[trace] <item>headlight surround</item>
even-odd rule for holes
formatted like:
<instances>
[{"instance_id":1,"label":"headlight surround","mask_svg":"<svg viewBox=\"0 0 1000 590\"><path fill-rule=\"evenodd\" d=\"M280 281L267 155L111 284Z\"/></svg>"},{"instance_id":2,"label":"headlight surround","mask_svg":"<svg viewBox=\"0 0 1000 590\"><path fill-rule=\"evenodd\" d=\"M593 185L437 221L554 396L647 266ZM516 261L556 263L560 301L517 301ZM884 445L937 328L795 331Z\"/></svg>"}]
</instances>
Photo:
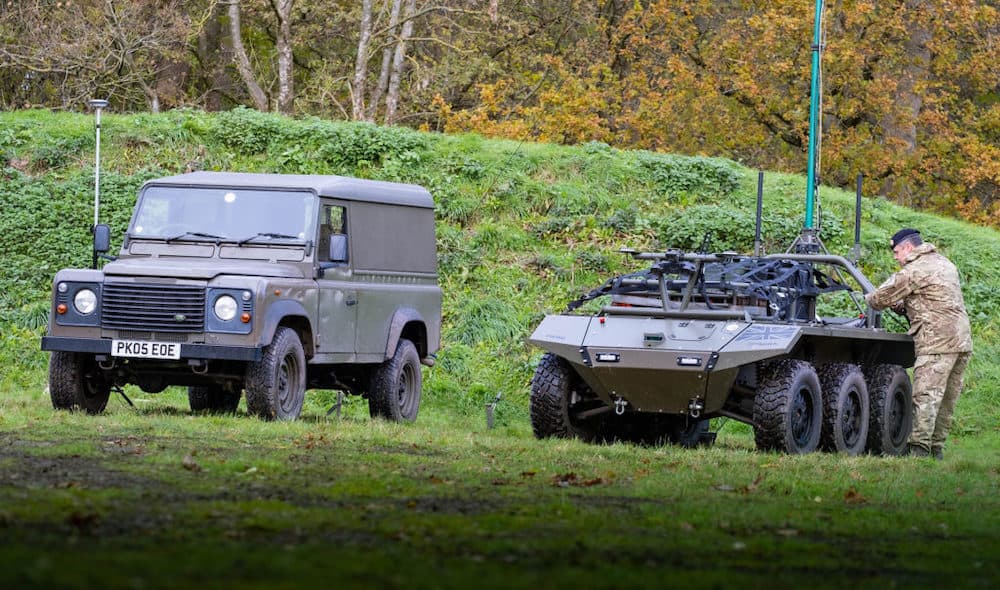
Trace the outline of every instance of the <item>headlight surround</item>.
<instances>
[{"instance_id":1,"label":"headlight surround","mask_svg":"<svg viewBox=\"0 0 1000 590\"><path fill-rule=\"evenodd\" d=\"M96 293L92 290L84 287L76 292L73 299L73 304L76 311L81 315L87 316L91 314L96 310L97 304L97 298Z\"/></svg>"},{"instance_id":2,"label":"headlight surround","mask_svg":"<svg viewBox=\"0 0 1000 590\"><path fill-rule=\"evenodd\" d=\"M239 307L236 300L227 293L218 297L215 301L213 306L213 310L217 318L225 322L231 321L236 317Z\"/></svg>"}]
</instances>

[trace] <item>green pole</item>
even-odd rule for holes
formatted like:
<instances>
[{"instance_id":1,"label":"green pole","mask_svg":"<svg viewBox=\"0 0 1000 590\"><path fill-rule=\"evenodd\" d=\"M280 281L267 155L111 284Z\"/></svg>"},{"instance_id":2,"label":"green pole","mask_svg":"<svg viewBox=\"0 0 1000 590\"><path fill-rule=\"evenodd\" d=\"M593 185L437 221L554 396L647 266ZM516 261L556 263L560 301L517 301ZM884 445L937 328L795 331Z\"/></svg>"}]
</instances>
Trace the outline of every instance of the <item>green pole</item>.
<instances>
[{"instance_id":1,"label":"green pole","mask_svg":"<svg viewBox=\"0 0 1000 590\"><path fill-rule=\"evenodd\" d=\"M823 0L816 0L813 44L812 47L810 110L806 197L805 229L813 229L813 215L816 187L816 151L818 120L818 114L820 98L820 68Z\"/></svg>"}]
</instances>

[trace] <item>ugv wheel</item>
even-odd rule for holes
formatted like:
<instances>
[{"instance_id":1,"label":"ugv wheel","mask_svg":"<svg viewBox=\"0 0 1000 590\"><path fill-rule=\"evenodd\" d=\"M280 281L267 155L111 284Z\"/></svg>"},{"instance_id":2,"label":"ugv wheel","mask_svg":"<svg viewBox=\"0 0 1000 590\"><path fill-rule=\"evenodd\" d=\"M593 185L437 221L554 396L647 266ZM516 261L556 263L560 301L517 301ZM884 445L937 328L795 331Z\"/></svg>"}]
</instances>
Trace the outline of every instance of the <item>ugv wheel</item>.
<instances>
[{"instance_id":1,"label":"ugv wheel","mask_svg":"<svg viewBox=\"0 0 1000 590\"><path fill-rule=\"evenodd\" d=\"M870 400L870 417L867 444L869 453L888 455L901 455L905 451L912 426L913 413L912 400L912 386L908 374L901 366L888 364L879 364L866 368L866 379Z\"/></svg>"},{"instance_id":2,"label":"ugv wheel","mask_svg":"<svg viewBox=\"0 0 1000 590\"><path fill-rule=\"evenodd\" d=\"M585 404L598 405L592 409L597 409L601 404L593 395L589 388L572 369L567 361L551 353L546 353L542 357L531 380L529 405L532 428L536 438L578 438L591 442L602 440L603 415L584 419L578 417L579 411L578 407Z\"/></svg>"},{"instance_id":3,"label":"ugv wheel","mask_svg":"<svg viewBox=\"0 0 1000 590\"><path fill-rule=\"evenodd\" d=\"M822 415L822 400L820 383L816 371L810 363L799 360L786 359L761 365L758 389L755 397L753 414L755 441L758 449L782 451L794 454L802 454L814 451L820 442Z\"/></svg>"},{"instance_id":4,"label":"ugv wheel","mask_svg":"<svg viewBox=\"0 0 1000 590\"><path fill-rule=\"evenodd\" d=\"M50 358L49 371L49 384L50 396L53 407L58 410L82 410L92 415L99 414L105 410L110 395L111 385L92 357L78 353L61 351L53 351Z\"/></svg>"},{"instance_id":5,"label":"ugv wheel","mask_svg":"<svg viewBox=\"0 0 1000 590\"><path fill-rule=\"evenodd\" d=\"M196 412L203 411L231 414L236 412L241 395L239 390L223 386L188 386L188 397L191 410Z\"/></svg>"},{"instance_id":6,"label":"ugv wheel","mask_svg":"<svg viewBox=\"0 0 1000 590\"><path fill-rule=\"evenodd\" d=\"M393 357L387 360L375 370L371 378L369 390L369 413L372 418L382 418L396 422L413 422L417 417L421 397L422 379L419 356L416 347L409 339L400 339Z\"/></svg>"},{"instance_id":7,"label":"ugv wheel","mask_svg":"<svg viewBox=\"0 0 1000 590\"><path fill-rule=\"evenodd\" d=\"M854 457L864 451L867 443L869 423L869 400L867 387L862 372L858 366L850 363L830 363L822 366L819 371L823 400L823 417L821 433L821 447L825 450L845 453Z\"/></svg>"},{"instance_id":8,"label":"ugv wheel","mask_svg":"<svg viewBox=\"0 0 1000 590\"><path fill-rule=\"evenodd\" d=\"M286 327L278 327L271 344L265 348L261 360L248 363L245 379L245 387L248 413L266 420L295 420L300 414L303 406L306 381L305 356L302 345L297 333L293 329Z\"/></svg>"}]
</instances>

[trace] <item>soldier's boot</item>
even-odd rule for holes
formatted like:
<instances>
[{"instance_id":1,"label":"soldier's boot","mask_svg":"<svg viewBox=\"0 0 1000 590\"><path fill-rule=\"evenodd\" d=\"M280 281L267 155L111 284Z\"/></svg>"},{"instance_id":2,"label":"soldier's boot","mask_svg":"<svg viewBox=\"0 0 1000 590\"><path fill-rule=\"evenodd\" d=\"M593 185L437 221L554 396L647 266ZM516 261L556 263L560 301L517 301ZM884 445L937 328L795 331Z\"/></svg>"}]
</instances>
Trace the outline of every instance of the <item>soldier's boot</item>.
<instances>
[{"instance_id":1,"label":"soldier's boot","mask_svg":"<svg viewBox=\"0 0 1000 590\"><path fill-rule=\"evenodd\" d=\"M908 444L907 456L925 458L931 456L929 450L919 445L915 444Z\"/></svg>"},{"instance_id":2,"label":"soldier's boot","mask_svg":"<svg viewBox=\"0 0 1000 590\"><path fill-rule=\"evenodd\" d=\"M939 446L932 446L931 451L931 455L934 459L939 461L944 459L943 451L943 447Z\"/></svg>"}]
</instances>

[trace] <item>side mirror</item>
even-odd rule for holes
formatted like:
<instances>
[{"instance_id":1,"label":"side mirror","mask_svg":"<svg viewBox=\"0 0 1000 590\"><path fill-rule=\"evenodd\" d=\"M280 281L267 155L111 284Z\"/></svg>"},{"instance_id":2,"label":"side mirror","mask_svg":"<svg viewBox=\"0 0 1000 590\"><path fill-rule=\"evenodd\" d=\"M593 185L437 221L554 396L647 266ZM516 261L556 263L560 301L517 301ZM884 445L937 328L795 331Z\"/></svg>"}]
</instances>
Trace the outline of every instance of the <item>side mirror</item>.
<instances>
[{"instance_id":1,"label":"side mirror","mask_svg":"<svg viewBox=\"0 0 1000 590\"><path fill-rule=\"evenodd\" d=\"M93 227L94 244L93 247L95 254L103 254L109 251L110 247L110 227L106 224L98 224Z\"/></svg>"},{"instance_id":2,"label":"side mirror","mask_svg":"<svg viewBox=\"0 0 1000 590\"><path fill-rule=\"evenodd\" d=\"M332 234L330 238L329 260L332 262L341 263L347 262L348 256L348 248L347 235L343 234Z\"/></svg>"}]
</instances>

